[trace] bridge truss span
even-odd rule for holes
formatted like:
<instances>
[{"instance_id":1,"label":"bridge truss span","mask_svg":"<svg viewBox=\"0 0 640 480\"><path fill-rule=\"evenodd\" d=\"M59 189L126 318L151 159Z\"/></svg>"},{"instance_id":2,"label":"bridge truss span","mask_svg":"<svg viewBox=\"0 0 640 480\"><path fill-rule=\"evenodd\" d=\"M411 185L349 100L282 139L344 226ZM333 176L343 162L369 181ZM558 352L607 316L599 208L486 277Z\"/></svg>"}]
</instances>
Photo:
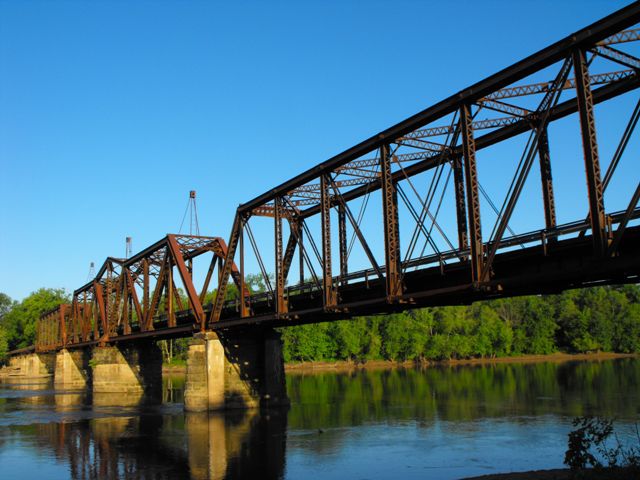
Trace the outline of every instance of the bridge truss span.
<instances>
[{"instance_id":1,"label":"bridge truss span","mask_svg":"<svg viewBox=\"0 0 640 480\"><path fill-rule=\"evenodd\" d=\"M636 128L640 116L639 79L640 3L636 2L356 145L238 207L227 243L218 237L170 235L130 259L108 258L94 280L74 292L72 304L43 317L39 329L40 349L153 336L178 336L197 331L245 328L256 325L283 326L397 311L429 305L458 304L503 296L548 293L589 285L636 282L640 273L640 185ZM580 177L579 188L559 196L554 173L576 159L572 177ZM610 199L621 166L631 162L636 176L622 183L633 186ZM607 134L600 134L599 109L616 104L615 125L607 120ZM246 283L248 264L259 269L264 291L254 292ZM196 288L192 268L193 261L206 258L204 282ZM534 226L522 234L523 217L532 217ZM573 131L576 152L563 147ZM536 200L529 194L535 183ZM180 287L187 301L177 293Z\"/></svg>"},{"instance_id":2,"label":"bridge truss span","mask_svg":"<svg viewBox=\"0 0 640 480\"><path fill-rule=\"evenodd\" d=\"M42 316L38 328L36 350L49 350L67 346L109 342L116 339L156 336L158 331L163 332L170 331L174 334L190 334L194 328L198 329L206 317L203 308L210 288L216 284L227 250L225 240L218 237L169 234L162 239L129 259L108 257L93 279L75 291L71 304L66 304ZM206 272L201 285L196 285L192 273L196 263L202 263ZM238 270L232 266L232 278L239 283Z\"/></svg>"},{"instance_id":3,"label":"bridge truss span","mask_svg":"<svg viewBox=\"0 0 640 480\"><path fill-rule=\"evenodd\" d=\"M636 3L564 39L351 148L239 207L230 240L229 259L246 256L246 244L259 265L273 265L273 282L265 276L271 307L262 317L283 324L300 318L339 312L346 315L408 308L439 301L464 303L478 298L525 293L519 285L534 277L523 268L519 280L510 270L518 261L541 269L563 257L567 263L554 268L568 275L547 274L561 280L532 285L529 291L560 290L593 282L633 281L637 274L637 257L621 260L624 248L630 247L640 186L630 195L624 211L606 211L604 195L633 134L638 117L637 91L639 60L635 53L640 9ZM585 197L586 215L558 225L553 180L551 130L556 122L575 121L579 131L585 189L574 194ZM620 133L613 160L602 174L594 109L624 95L635 108ZM503 198L494 204L479 179L479 157L490 158L492 150L519 141L522 149L493 168L510 183ZM530 207L543 221L538 230L518 235L511 227L526 184L530 183L535 164L542 201ZM252 239L251 224L267 216L274 244L268 250ZM226 322L223 296L218 297L208 318L209 326ZM592 270L571 275L567 249L571 250L584 248L578 263ZM353 272L350 261L356 251L368 261L366 267ZM256 311L255 301L240 308L248 320ZM447 222L442 212L454 212L456 222ZM293 263L299 278L290 280ZM486 219L487 203L495 217ZM611 275L595 272L612 267ZM370 221L376 222L375 229L367 228ZM314 294L301 295L305 288Z\"/></svg>"}]
</instances>

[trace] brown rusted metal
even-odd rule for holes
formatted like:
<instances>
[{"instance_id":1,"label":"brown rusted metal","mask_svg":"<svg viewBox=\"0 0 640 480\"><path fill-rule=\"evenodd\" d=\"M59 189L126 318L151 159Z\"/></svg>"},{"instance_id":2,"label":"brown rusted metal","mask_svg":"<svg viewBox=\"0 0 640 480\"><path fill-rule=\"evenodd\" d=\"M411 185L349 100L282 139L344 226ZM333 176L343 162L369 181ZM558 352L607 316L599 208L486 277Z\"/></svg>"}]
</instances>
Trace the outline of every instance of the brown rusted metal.
<instances>
[{"instance_id":1,"label":"brown rusted metal","mask_svg":"<svg viewBox=\"0 0 640 480\"><path fill-rule=\"evenodd\" d=\"M481 280L484 260L483 245L481 227L481 220L476 162L475 147L475 142L471 120L471 113L469 105L461 105L460 110L460 125L462 141L468 212L468 220L470 251L471 274L472 282L477 283Z\"/></svg>"},{"instance_id":2,"label":"brown rusted metal","mask_svg":"<svg viewBox=\"0 0 640 480\"><path fill-rule=\"evenodd\" d=\"M295 252L299 244L299 237L301 228L299 222L295 219L291 219L289 222L289 228L290 232L288 240L285 249L282 264L283 262L283 272L284 280L287 280L292 263Z\"/></svg>"},{"instance_id":3,"label":"brown rusted metal","mask_svg":"<svg viewBox=\"0 0 640 480\"><path fill-rule=\"evenodd\" d=\"M339 241L340 274L340 281L343 285L348 274L348 258L347 241L346 218L346 210L344 204L338 204L338 219Z\"/></svg>"},{"instance_id":4,"label":"brown rusted metal","mask_svg":"<svg viewBox=\"0 0 640 480\"><path fill-rule=\"evenodd\" d=\"M248 301L250 301L250 293L246 287L245 276L245 268L244 245L244 235L242 223L240 226L239 245L240 264L239 267L239 292L246 292L246 295L242 295L242 298L240 304L240 314L241 318L246 318L249 314L249 308Z\"/></svg>"},{"instance_id":5,"label":"brown rusted metal","mask_svg":"<svg viewBox=\"0 0 640 480\"><path fill-rule=\"evenodd\" d=\"M287 270L284 264L283 239L282 228L282 199L276 198L274 202L275 209L274 220L275 252L275 296L276 314L281 315L286 314L287 308L285 297L285 282Z\"/></svg>"},{"instance_id":6,"label":"brown rusted metal","mask_svg":"<svg viewBox=\"0 0 640 480\"><path fill-rule=\"evenodd\" d=\"M391 177L391 163L389 147L387 144L380 147L380 168L382 184L383 214L384 241L385 249L385 272L387 301L391 303L395 301L397 297L402 294L401 273L400 256L400 241L396 186Z\"/></svg>"},{"instance_id":7,"label":"brown rusted metal","mask_svg":"<svg viewBox=\"0 0 640 480\"><path fill-rule=\"evenodd\" d=\"M555 201L553 189L553 184L548 136L546 128L541 129L538 141L538 149L542 189L545 224L547 230L553 229L556 225L556 220ZM557 239L553 236L552 241Z\"/></svg>"},{"instance_id":8,"label":"brown rusted metal","mask_svg":"<svg viewBox=\"0 0 640 480\"><path fill-rule=\"evenodd\" d=\"M209 320L210 324L219 321L223 306L226 299L227 286L230 276L235 273L234 278L239 280L239 272L234 262L234 258L241 232L241 223L245 221L238 213L235 218L230 236L229 245L225 246L223 242L220 243L226 248L223 256L224 262L221 275L219 281L218 289ZM244 302L246 296L245 292L241 292L241 302ZM202 330L205 330L205 324L202 324Z\"/></svg>"},{"instance_id":9,"label":"brown rusted metal","mask_svg":"<svg viewBox=\"0 0 640 480\"><path fill-rule=\"evenodd\" d=\"M202 305L202 301L193 284L192 277L188 271L175 236L173 235L167 235L168 246L171 251L173 259L183 284L185 288L190 307L193 311L195 315L197 324L199 325L204 321L205 317ZM205 284L208 285L208 279Z\"/></svg>"},{"instance_id":10,"label":"brown rusted metal","mask_svg":"<svg viewBox=\"0 0 640 480\"><path fill-rule=\"evenodd\" d=\"M607 247L607 239L603 192L596 135L595 119L593 113L593 99L589 79L589 74L585 51L580 48L575 48L572 53L576 82L576 91L586 174L590 214L590 219L595 255L603 256Z\"/></svg>"},{"instance_id":11,"label":"brown rusted metal","mask_svg":"<svg viewBox=\"0 0 640 480\"><path fill-rule=\"evenodd\" d=\"M452 160L452 166L454 174L454 186L456 207L458 242L458 247L460 251L465 251L468 247L468 235L466 213L465 191L463 167L461 157L457 157Z\"/></svg>"},{"instance_id":12,"label":"brown rusted metal","mask_svg":"<svg viewBox=\"0 0 640 480\"><path fill-rule=\"evenodd\" d=\"M329 187L331 180L325 175L320 176L321 188L321 228L322 242L323 292L324 307L330 309L336 305L336 296L333 282L332 269L331 246L331 213L330 192Z\"/></svg>"}]
</instances>

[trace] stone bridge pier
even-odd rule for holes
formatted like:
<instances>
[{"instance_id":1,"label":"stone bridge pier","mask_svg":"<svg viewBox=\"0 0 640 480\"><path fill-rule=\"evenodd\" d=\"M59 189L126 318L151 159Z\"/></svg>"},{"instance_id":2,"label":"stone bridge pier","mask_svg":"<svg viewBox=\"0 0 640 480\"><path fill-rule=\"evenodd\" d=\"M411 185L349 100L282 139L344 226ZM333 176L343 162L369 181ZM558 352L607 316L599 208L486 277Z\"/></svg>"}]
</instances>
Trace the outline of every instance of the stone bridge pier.
<instances>
[{"instance_id":1,"label":"stone bridge pier","mask_svg":"<svg viewBox=\"0 0 640 480\"><path fill-rule=\"evenodd\" d=\"M55 358L54 381L54 388L59 389L83 389L90 383L91 375L91 371L89 363L90 359L90 350L86 349L81 349L73 350L63 349L56 352Z\"/></svg>"},{"instance_id":2,"label":"stone bridge pier","mask_svg":"<svg viewBox=\"0 0 640 480\"><path fill-rule=\"evenodd\" d=\"M117 406L135 405L141 401L160 402L162 391L162 356L160 348L153 341L139 341L120 345L97 346L92 349L90 364L92 368L92 387L94 404Z\"/></svg>"},{"instance_id":3,"label":"stone bridge pier","mask_svg":"<svg viewBox=\"0 0 640 480\"><path fill-rule=\"evenodd\" d=\"M284 406L288 405L280 334L271 328L254 328L243 332L197 333L191 341L188 352L184 406L187 411L206 411ZM162 402L162 353L155 340L136 340L136 341L78 348L63 348L57 351L24 353L10 358L9 375L21 380L49 382L53 376L54 388L62 390L91 390L94 405L117 406L133 406L143 401L147 403Z\"/></svg>"},{"instance_id":4,"label":"stone bridge pier","mask_svg":"<svg viewBox=\"0 0 640 480\"><path fill-rule=\"evenodd\" d=\"M259 329L261 330L235 334L207 332L195 335L188 350L186 387L184 397L185 411L197 411L285 406L289 404L286 391L282 345L279 333L272 329Z\"/></svg>"},{"instance_id":5,"label":"stone bridge pier","mask_svg":"<svg viewBox=\"0 0 640 480\"><path fill-rule=\"evenodd\" d=\"M3 369L5 377L11 379L18 379L25 378L31 381L37 381L48 382L54 371L56 358L54 353L47 353L34 352L30 353L23 353L10 357L8 366Z\"/></svg>"}]
</instances>

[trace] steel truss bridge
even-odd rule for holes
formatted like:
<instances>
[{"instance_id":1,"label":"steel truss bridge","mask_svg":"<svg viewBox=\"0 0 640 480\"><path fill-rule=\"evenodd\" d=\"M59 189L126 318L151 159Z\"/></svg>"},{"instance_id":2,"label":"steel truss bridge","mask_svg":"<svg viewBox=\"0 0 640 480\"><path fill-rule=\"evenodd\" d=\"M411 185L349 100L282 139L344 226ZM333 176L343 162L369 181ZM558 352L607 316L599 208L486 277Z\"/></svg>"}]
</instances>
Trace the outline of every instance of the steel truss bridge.
<instances>
[{"instance_id":1,"label":"steel truss bridge","mask_svg":"<svg viewBox=\"0 0 640 480\"><path fill-rule=\"evenodd\" d=\"M72 302L44 315L38 325L36 350L43 351L152 337L163 338L186 336L196 331L294 325L435 305L460 304L503 296L560 292L567 288L638 281L640 270L640 183L625 200L626 208L608 211L604 196L635 130L640 114L638 94L640 59L632 54L640 38L640 3L634 3L385 130L239 206L228 238L171 234L129 259L107 258L94 279L75 291ZM568 159L551 155L553 134L547 134L559 120L579 127L580 165L575 174L586 187L571 193L589 206L571 222L558 224L551 166ZM595 107L625 96L632 112L605 150L615 152L602 174ZM527 215L540 217L540 229L519 235L510 228L526 182L539 169L540 205L527 203ZM494 204L478 180L477 163L489 164L493 155L492 175L511 182L503 201ZM260 270L267 290L256 294L246 282L245 257L250 255ZM520 153L512 158L490 152L518 142ZM369 263L366 268L353 268L353 250ZM634 173L639 174L638 151L633 151ZM260 235L254 235L251 225L263 221ZM442 218L449 204L450 220Z\"/></svg>"}]
</instances>

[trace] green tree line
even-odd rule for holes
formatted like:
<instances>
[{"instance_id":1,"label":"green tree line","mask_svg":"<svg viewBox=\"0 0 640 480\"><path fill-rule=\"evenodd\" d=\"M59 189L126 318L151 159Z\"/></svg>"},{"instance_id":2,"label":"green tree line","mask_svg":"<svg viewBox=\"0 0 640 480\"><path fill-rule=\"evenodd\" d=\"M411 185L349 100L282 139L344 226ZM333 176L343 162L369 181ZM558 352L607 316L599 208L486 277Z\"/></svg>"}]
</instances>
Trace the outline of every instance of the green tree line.
<instances>
[{"instance_id":1,"label":"green tree line","mask_svg":"<svg viewBox=\"0 0 640 480\"><path fill-rule=\"evenodd\" d=\"M600 287L578 290L570 290L558 295L519 297L479 302L466 306L425 308L394 314L354 318L346 321L283 328L284 354L286 362L348 360L358 361L377 360L441 360L496 357L527 354L548 354L558 351L577 353L601 351L629 353L640 352L640 288L636 284L617 287Z\"/></svg>"},{"instance_id":2,"label":"green tree line","mask_svg":"<svg viewBox=\"0 0 640 480\"><path fill-rule=\"evenodd\" d=\"M640 287L635 284L616 287L600 287L578 290L570 290L558 295L518 297L480 302L467 306L423 308L395 314L354 318L350 320L283 328L284 355L286 362L348 360L358 361L377 360L438 360L493 357L526 354L548 354L556 351L577 352L601 351L631 353L640 351ZM41 314L70 299L64 290L41 288L19 302L11 300L7 295L0 293L0 361L7 351L32 345L35 340L36 323ZM186 352L186 341L177 341L172 353L184 356ZM260 290L261 286L256 278L251 278L253 290Z\"/></svg>"},{"instance_id":3,"label":"green tree line","mask_svg":"<svg viewBox=\"0 0 640 480\"><path fill-rule=\"evenodd\" d=\"M0 362L4 359L8 350L27 347L34 344L36 332L37 320L42 314L53 309L62 303L70 301L69 295L63 289L41 288L19 302L13 300L6 294L0 292Z\"/></svg>"}]
</instances>

